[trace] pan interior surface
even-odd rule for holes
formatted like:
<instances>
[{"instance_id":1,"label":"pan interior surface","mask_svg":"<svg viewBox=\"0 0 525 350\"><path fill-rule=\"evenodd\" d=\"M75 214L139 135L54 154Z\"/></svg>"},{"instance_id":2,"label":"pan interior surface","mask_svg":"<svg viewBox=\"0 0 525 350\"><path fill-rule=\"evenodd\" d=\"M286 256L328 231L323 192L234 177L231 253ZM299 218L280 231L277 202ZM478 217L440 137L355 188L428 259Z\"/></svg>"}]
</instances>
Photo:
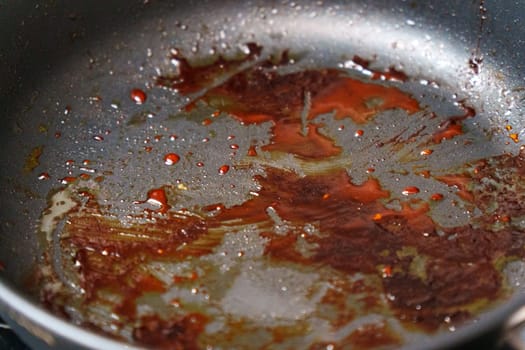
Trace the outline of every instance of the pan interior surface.
<instances>
[{"instance_id":1,"label":"pan interior surface","mask_svg":"<svg viewBox=\"0 0 525 350\"><path fill-rule=\"evenodd\" d=\"M18 96L5 106L7 128L2 131L2 172L0 268L3 279L57 315L111 337L142 346L165 348L251 349L254 342L266 348L390 348L431 345L436 335L448 336L474 326L484 315L520 292L524 279L525 183L523 179L523 68L519 64L524 43L501 47L519 27L509 23L504 31L498 24L507 13L474 2L436 8L425 2L392 9L379 1L341 5L284 3L274 6L259 4L172 4L148 1L130 8L118 7L118 26L94 24L99 14L46 3L32 20L56 18L70 26L66 58L47 52L44 70L33 80L21 73L9 91Z\"/></svg>"}]
</instances>

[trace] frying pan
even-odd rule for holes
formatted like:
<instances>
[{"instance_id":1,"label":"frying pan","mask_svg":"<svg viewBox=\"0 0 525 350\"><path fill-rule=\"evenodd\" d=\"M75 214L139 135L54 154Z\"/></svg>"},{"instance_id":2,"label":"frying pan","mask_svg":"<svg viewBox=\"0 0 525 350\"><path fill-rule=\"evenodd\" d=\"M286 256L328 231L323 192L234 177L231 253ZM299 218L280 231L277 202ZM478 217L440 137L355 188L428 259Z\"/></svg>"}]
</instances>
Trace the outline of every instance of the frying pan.
<instances>
[{"instance_id":1,"label":"frying pan","mask_svg":"<svg viewBox=\"0 0 525 350\"><path fill-rule=\"evenodd\" d=\"M495 346L521 319L523 271L521 144L523 126L524 82L523 2L511 1L186 2L116 1L97 2L35 1L0 3L2 139L1 156L0 313L17 333L33 348L276 348L434 348Z\"/></svg>"}]
</instances>

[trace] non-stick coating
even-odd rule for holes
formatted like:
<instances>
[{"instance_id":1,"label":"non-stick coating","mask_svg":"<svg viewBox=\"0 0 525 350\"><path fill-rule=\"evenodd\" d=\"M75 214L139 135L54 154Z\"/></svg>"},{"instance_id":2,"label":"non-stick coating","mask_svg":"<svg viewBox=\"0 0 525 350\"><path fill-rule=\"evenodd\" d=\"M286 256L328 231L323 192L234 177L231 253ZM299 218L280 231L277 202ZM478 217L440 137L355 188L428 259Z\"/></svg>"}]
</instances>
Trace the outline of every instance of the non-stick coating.
<instances>
[{"instance_id":1,"label":"non-stick coating","mask_svg":"<svg viewBox=\"0 0 525 350\"><path fill-rule=\"evenodd\" d=\"M242 43L256 42L269 50L273 48L308 53L306 63L310 66L336 66L348 60L352 54L374 59L378 68L395 65L413 79L412 93L426 93L425 102L444 115L454 113L447 100L465 98L478 112L477 122L480 129L495 129L510 125L521 138L524 124L525 30L522 24L525 4L512 1L426 1L393 3L384 1L321 2L212 2L113 1L73 4L64 0L0 4L1 41L0 56L0 105L3 121L0 156L4 165L1 170L1 206L0 261L6 266L1 273L3 293L0 297L2 313L20 323L37 337L46 339L46 332L30 326L24 315L38 315L38 323L49 321L48 316L34 312L32 304L14 304L9 293L13 291L34 302L25 280L41 256L36 230L50 191L61 186L57 181L71 170L65 161L69 159L91 159L94 167L111 171L111 189L104 195L115 203L115 210L130 211L123 203L129 203L170 175L167 169L160 169L143 154L129 155L143 141L170 122L170 112L188 101L169 91L158 90L150 95L147 107L130 104L129 92L132 87L148 88L160 69L167 70L169 49L175 47L189 54L205 55L213 48L223 51L239 50ZM184 179L193 179L195 186L207 186L209 195L227 204L239 201L235 193L225 190L226 183L205 178L228 159L216 154L205 159L205 172L188 169L177 175ZM450 167L455 162L508 152L516 153L518 147L503 133L495 133L490 143L480 144L467 155L456 155L449 163L435 164L436 168ZM476 325L457 332L457 339L466 338L499 322L523 298L518 294L515 299ZM182 126L189 145L198 149L197 141L209 136L188 122ZM44 151L35 170L27 172L28 156L38 146L43 146ZM242 134L229 124L216 123L217 135ZM89 348L92 338L62 335L65 339ZM450 335L433 340L428 346L450 344L455 339ZM435 83L441 87L430 95L428 86L419 84L421 80ZM38 172L48 172L53 181L38 181ZM482 63L478 74L469 62L481 58ZM253 183L238 183L239 192L246 192ZM199 196L187 199L189 205L203 200ZM140 123L138 128L128 122L134 115ZM459 211L453 220L463 220ZM98 136L104 136L104 142L96 141ZM49 137L59 131L60 138Z\"/></svg>"}]
</instances>

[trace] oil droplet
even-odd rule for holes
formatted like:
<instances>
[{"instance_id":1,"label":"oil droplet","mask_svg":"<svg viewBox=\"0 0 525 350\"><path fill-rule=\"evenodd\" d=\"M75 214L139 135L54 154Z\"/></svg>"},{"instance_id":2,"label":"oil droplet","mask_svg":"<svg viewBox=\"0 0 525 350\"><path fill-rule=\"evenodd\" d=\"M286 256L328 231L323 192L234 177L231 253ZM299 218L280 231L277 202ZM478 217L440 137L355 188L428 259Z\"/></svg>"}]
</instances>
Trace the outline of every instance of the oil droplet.
<instances>
[{"instance_id":1,"label":"oil droplet","mask_svg":"<svg viewBox=\"0 0 525 350\"><path fill-rule=\"evenodd\" d=\"M72 183L78 179L76 177L68 176L69 177L65 177L59 180L61 184L66 185Z\"/></svg>"},{"instance_id":2,"label":"oil droplet","mask_svg":"<svg viewBox=\"0 0 525 350\"><path fill-rule=\"evenodd\" d=\"M144 149L147 153L151 152L153 148L154 147L149 146L145 146Z\"/></svg>"},{"instance_id":3,"label":"oil droplet","mask_svg":"<svg viewBox=\"0 0 525 350\"><path fill-rule=\"evenodd\" d=\"M38 175L38 180L47 180L51 177L50 176L47 172L43 172Z\"/></svg>"},{"instance_id":4,"label":"oil droplet","mask_svg":"<svg viewBox=\"0 0 525 350\"><path fill-rule=\"evenodd\" d=\"M164 213L171 207L168 205L166 193L163 188L159 188L157 189L153 189L147 192L147 198L146 202L153 205L158 206L160 207L158 211Z\"/></svg>"},{"instance_id":5,"label":"oil droplet","mask_svg":"<svg viewBox=\"0 0 525 350\"><path fill-rule=\"evenodd\" d=\"M218 171L220 175L224 175L229 171L230 167L227 165L222 165L219 169Z\"/></svg>"},{"instance_id":6,"label":"oil droplet","mask_svg":"<svg viewBox=\"0 0 525 350\"><path fill-rule=\"evenodd\" d=\"M211 124L212 122L212 120L208 118L204 119L201 123L203 126L207 126Z\"/></svg>"},{"instance_id":7,"label":"oil droplet","mask_svg":"<svg viewBox=\"0 0 525 350\"><path fill-rule=\"evenodd\" d=\"M202 162L197 162L196 165L198 167L203 167L204 165L204 163Z\"/></svg>"},{"instance_id":8,"label":"oil droplet","mask_svg":"<svg viewBox=\"0 0 525 350\"><path fill-rule=\"evenodd\" d=\"M104 140L104 139L103 137L99 135L95 135L94 137L93 135L93 139L96 141L100 142Z\"/></svg>"},{"instance_id":9,"label":"oil droplet","mask_svg":"<svg viewBox=\"0 0 525 350\"><path fill-rule=\"evenodd\" d=\"M406 196L416 194L420 192L419 188L418 188L414 186L408 186L410 187L406 187L402 192L402 194Z\"/></svg>"},{"instance_id":10,"label":"oil droplet","mask_svg":"<svg viewBox=\"0 0 525 350\"><path fill-rule=\"evenodd\" d=\"M329 193L325 193L322 197L323 200L326 200L330 198L330 194Z\"/></svg>"},{"instance_id":11,"label":"oil droplet","mask_svg":"<svg viewBox=\"0 0 525 350\"><path fill-rule=\"evenodd\" d=\"M147 96L145 92L140 89L136 88L131 90L130 97L136 104L140 105L146 102Z\"/></svg>"},{"instance_id":12,"label":"oil droplet","mask_svg":"<svg viewBox=\"0 0 525 350\"><path fill-rule=\"evenodd\" d=\"M70 159L68 160L66 160L65 164L66 166L70 166L74 164L75 162L74 160Z\"/></svg>"},{"instance_id":13,"label":"oil droplet","mask_svg":"<svg viewBox=\"0 0 525 350\"><path fill-rule=\"evenodd\" d=\"M85 159L82 161L82 165L87 166L90 164L90 160L89 159Z\"/></svg>"},{"instance_id":14,"label":"oil droplet","mask_svg":"<svg viewBox=\"0 0 525 350\"><path fill-rule=\"evenodd\" d=\"M439 201L443 200L444 196L443 195L439 193L434 193L436 194L432 194L430 198L431 198L431 200L435 201Z\"/></svg>"},{"instance_id":15,"label":"oil droplet","mask_svg":"<svg viewBox=\"0 0 525 350\"><path fill-rule=\"evenodd\" d=\"M510 216L506 215L503 215L498 217L498 221L504 222L507 223L511 221L511 220Z\"/></svg>"},{"instance_id":16,"label":"oil droplet","mask_svg":"<svg viewBox=\"0 0 525 350\"><path fill-rule=\"evenodd\" d=\"M516 143L520 142L519 141L519 138L517 133L513 133L509 134L509 137Z\"/></svg>"},{"instance_id":17,"label":"oil droplet","mask_svg":"<svg viewBox=\"0 0 525 350\"><path fill-rule=\"evenodd\" d=\"M375 172L375 168L370 167L370 169L369 167L366 171L366 173L370 174L368 173L372 173Z\"/></svg>"},{"instance_id":18,"label":"oil droplet","mask_svg":"<svg viewBox=\"0 0 525 350\"><path fill-rule=\"evenodd\" d=\"M512 130L512 126L510 125L506 125L505 127L507 131L508 131Z\"/></svg>"},{"instance_id":19,"label":"oil droplet","mask_svg":"<svg viewBox=\"0 0 525 350\"><path fill-rule=\"evenodd\" d=\"M175 141L178 137L177 135L173 134L169 136L169 140L171 141Z\"/></svg>"},{"instance_id":20,"label":"oil droplet","mask_svg":"<svg viewBox=\"0 0 525 350\"><path fill-rule=\"evenodd\" d=\"M227 138L227 140L232 140L236 137L233 135L229 135Z\"/></svg>"},{"instance_id":21,"label":"oil droplet","mask_svg":"<svg viewBox=\"0 0 525 350\"><path fill-rule=\"evenodd\" d=\"M164 163L167 165L173 165L179 162L180 158L177 154L173 153L169 153L164 156Z\"/></svg>"},{"instance_id":22,"label":"oil droplet","mask_svg":"<svg viewBox=\"0 0 525 350\"><path fill-rule=\"evenodd\" d=\"M430 178L431 174L429 170L422 170L424 171L416 172L416 176L417 175L421 176L425 178Z\"/></svg>"},{"instance_id":23,"label":"oil droplet","mask_svg":"<svg viewBox=\"0 0 525 350\"><path fill-rule=\"evenodd\" d=\"M253 145L251 145L248 150L247 155L250 156L257 156L257 152L255 146Z\"/></svg>"},{"instance_id":24,"label":"oil droplet","mask_svg":"<svg viewBox=\"0 0 525 350\"><path fill-rule=\"evenodd\" d=\"M232 144L228 147L231 147L229 148L235 150L239 149L239 146L236 144Z\"/></svg>"},{"instance_id":25,"label":"oil droplet","mask_svg":"<svg viewBox=\"0 0 525 350\"><path fill-rule=\"evenodd\" d=\"M383 278L387 278L392 277L392 267L389 265L387 265L382 268L382 276Z\"/></svg>"},{"instance_id":26,"label":"oil droplet","mask_svg":"<svg viewBox=\"0 0 525 350\"><path fill-rule=\"evenodd\" d=\"M433 153L433 150L431 149L427 149L423 150L419 153L423 156L427 156Z\"/></svg>"},{"instance_id":27,"label":"oil droplet","mask_svg":"<svg viewBox=\"0 0 525 350\"><path fill-rule=\"evenodd\" d=\"M172 299L170 303L171 303L171 305L175 307L176 308L177 308L181 307L181 303L180 300L175 298L176 299Z\"/></svg>"},{"instance_id":28,"label":"oil droplet","mask_svg":"<svg viewBox=\"0 0 525 350\"><path fill-rule=\"evenodd\" d=\"M364 132L364 131L360 129L356 131L354 135L355 137L359 137L363 136Z\"/></svg>"},{"instance_id":29,"label":"oil droplet","mask_svg":"<svg viewBox=\"0 0 525 350\"><path fill-rule=\"evenodd\" d=\"M59 131L55 132L55 138L57 139L61 137L62 136L61 132L57 132Z\"/></svg>"}]
</instances>

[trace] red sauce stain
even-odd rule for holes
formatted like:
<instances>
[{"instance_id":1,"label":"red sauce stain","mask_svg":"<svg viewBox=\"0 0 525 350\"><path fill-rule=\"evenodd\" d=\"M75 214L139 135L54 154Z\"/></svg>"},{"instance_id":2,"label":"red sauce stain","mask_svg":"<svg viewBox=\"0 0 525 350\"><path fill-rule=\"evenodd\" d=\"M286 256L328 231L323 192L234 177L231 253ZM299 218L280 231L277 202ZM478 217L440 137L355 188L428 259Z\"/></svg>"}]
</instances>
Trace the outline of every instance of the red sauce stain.
<instances>
[{"instance_id":1,"label":"red sauce stain","mask_svg":"<svg viewBox=\"0 0 525 350\"><path fill-rule=\"evenodd\" d=\"M400 90L394 87L387 87L349 78L341 78L321 91L312 101L312 107L310 111L310 116L314 117L320 114L327 113L335 111L335 118L340 119L348 117L358 124L362 124L366 122L379 112L396 108L402 109L406 111L410 114L420 110L419 102Z\"/></svg>"},{"instance_id":2,"label":"red sauce stain","mask_svg":"<svg viewBox=\"0 0 525 350\"><path fill-rule=\"evenodd\" d=\"M153 147L151 146L145 146L144 148L145 152L150 153L153 149Z\"/></svg>"},{"instance_id":3,"label":"red sauce stain","mask_svg":"<svg viewBox=\"0 0 525 350\"><path fill-rule=\"evenodd\" d=\"M420 154L424 156L427 156L432 154L433 152L433 150L431 149L425 149L421 151Z\"/></svg>"},{"instance_id":4,"label":"red sauce stain","mask_svg":"<svg viewBox=\"0 0 525 350\"><path fill-rule=\"evenodd\" d=\"M180 156L174 153L169 153L164 156L164 164L169 165L173 165L179 162L180 160Z\"/></svg>"},{"instance_id":5,"label":"red sauce stain","mask_svg":"<svg viewBox=\"0 0 525 350\"><path fill-rule=\"evenodd\" d=\"M196 165L198 167L203 167L204 165L204 163L202 162L197 162Z\"/></svg>"},{"instance_id":6,"label":"red sauce stain","mask_svg":"<svg viewBox=\"0 0 525 350\"><path fill-rule=\"evenodd\" d=\"M207 118L205 119L200 123L204 126L207 126L211 124L212 124L213 121L211 119Z\"/></svg>"},{"instance_id":7,"label":"red sauce stain","mask_svg":"<svg viewBox=\"0 0 525 350\"><path fill-rule=\"evenodd\" d=\"M239 149L239 146L236 144L232 144L228 147L231 147L229 148L235 150Z\"/></svg>"},{"instance_id":8,"label":"red sauce stain","mask_svg":"<svg viewBox=\"0 0 525 350\"><path fill-rule=\"evenodd\" d=\"M146 274L138 277L136 284L137 289L138 289L144 293L147 292L155 292L162 293L166 291L166 289L164 283L160 281L160 280L153 276L148 274Z\"/></svg>"},{"instance_id":9,"label":"red sauce stain","mask_svg":"<svg viewBox=\"0 0 525 350\"><path fill-rule=\"evenodd\" d=\"M57 131L56 133L55 131L55 135L54 135L56 139L59 139L62 135L62 133Z\"/></svg>"},{"instance_id":10,"label":"red sauce stain","mask_svg":"<svg viewBox=\"0 0 525 350\"><path fill-rule=\"evenodd\" d=\"M176 283L192 282L197 280L198 279L198 275L196 271L193 271L187 275L178 276L180 275L173 276L173 282Z\"/></svg>"},{"instance_id":11,"label":"red sauce stain","mask_svg":"<svg viewBox=\"0 0 525 350\"><path fill-rule=\"evenodd\" d=\"M145 103L147 99L147 95L143 90L136 88L131 90L130 95L131 100L135 102L136 104L140 105Z\"/></svg>"},{"instance_id":12,"label":"red sauce stain","mask_svg":"<svg viewBox=\"0 0 525 350\"><path fill-rule=\"evenodd\" d=\"M449 186L455 186L458 190L456 194L461 198L469 202L474 203L474 198L473 194L469 191L468 187L471 182L471 177L465 174L459 175L451 175L435 176L436 180L443 182Z\"/></svg>"},{"instance_id":13,"label":"red sauce stain","mask_svg":"<svg viewBox=\"0 0 525 350\"><path fill-rule=\"evenodd\" d=\"M358 131L357 129L354 135L356 137L360 137L364 135L364 131L362 129L358 129Z\"/></svg>"},{"instance_id":14,"label":"red sauce stain","mask_svg":"<svg viewBox=\"0 0 525 350\"><path fill-rule=\"evenodd\" d=\"M463 115L453 116L449 118L445 121L439 125L439 130L433 135L432 139L435 144L440 144L444 140L449 140L457 136L464 134L463 126L463 122L465 119L474 117L476 114L475 110L471 107L465 105L461 105L465 112Z\"/></svg>"},{"instance_id":15,"label":"red sauce stain","mask_svg":"<svg viewBox=\"0 0 525 350\"><path fill-rule=\"evenodd\" d=\"M301 126L300 122L283 122L279 121L275 124L274 131L274 135L270 144L260 147L265 151L276 151L280 152L291 153L304 158L315 159L320 159L333 156L340 154L342 150L339 146L335 146L333 140L323 135L319 131L320 125L310 123L307 126L307 134L303 135L301 131Z\"/></svg>"},{"instance_id":16,"label":"red sauce stain","mask_svg":"<svg viewBox=\"0 0 525 350\"><path fill-rule=\"evenodd\" d=\"M438 144L442 142L444 140L448 140L463 134L463 129L462 124L460 124L453 122L449 122L442 128L444 129L440 131L435 134L434 133L433 139L434 143Z\"/></svg>"},{"instance_id":17,"label":"red sauce stain","mask_svg":"<svg viewBox=\"0 0 525 350\"><path fill-rule=\"evenodd\" d=\"M222 84L212 89L200 98L212 107L227 113L244 124L257 124L268 122L273 124L270 143L262 146L263 150L291 153L306 159L316 159L329 157L340 154L341 150L339 146L335 145L333 140L322 134L322 125L312 123L312 119L323 113L334 113L335 119L350 118L357 123L365 123L381 111L398 108L406 110L410 114L420 110L418 102L407 94L396 88L350 78L342 71L332 69L310 70L286 74L279 74L269 66L275 68L275 64L267 60L261 63L234 75ZM210 65L193 68L185 61L179 78L167 77L156 79L159 85L175 89L185 94L200 89L206 81L210 82L211 76L224 68L222 58ZM311 104L305 120L301 117L304 113L306 95L310 96ZM233 61L231 65L237 65L252 56L248 55L240 61ZM283 64L288 62L284 59Z\"/></svg>"},{"instance_id":18,"label":"red sauce stain","mask_svg":"<svg viewBox=\"0 0 525 350\"><path fill-rule=\"evenodd\" d=\"M223 165L219 168L218 172L220 175L224 175L229 172L230 168L231 167L227 165Z\"/></svg>"}]
</instances>

